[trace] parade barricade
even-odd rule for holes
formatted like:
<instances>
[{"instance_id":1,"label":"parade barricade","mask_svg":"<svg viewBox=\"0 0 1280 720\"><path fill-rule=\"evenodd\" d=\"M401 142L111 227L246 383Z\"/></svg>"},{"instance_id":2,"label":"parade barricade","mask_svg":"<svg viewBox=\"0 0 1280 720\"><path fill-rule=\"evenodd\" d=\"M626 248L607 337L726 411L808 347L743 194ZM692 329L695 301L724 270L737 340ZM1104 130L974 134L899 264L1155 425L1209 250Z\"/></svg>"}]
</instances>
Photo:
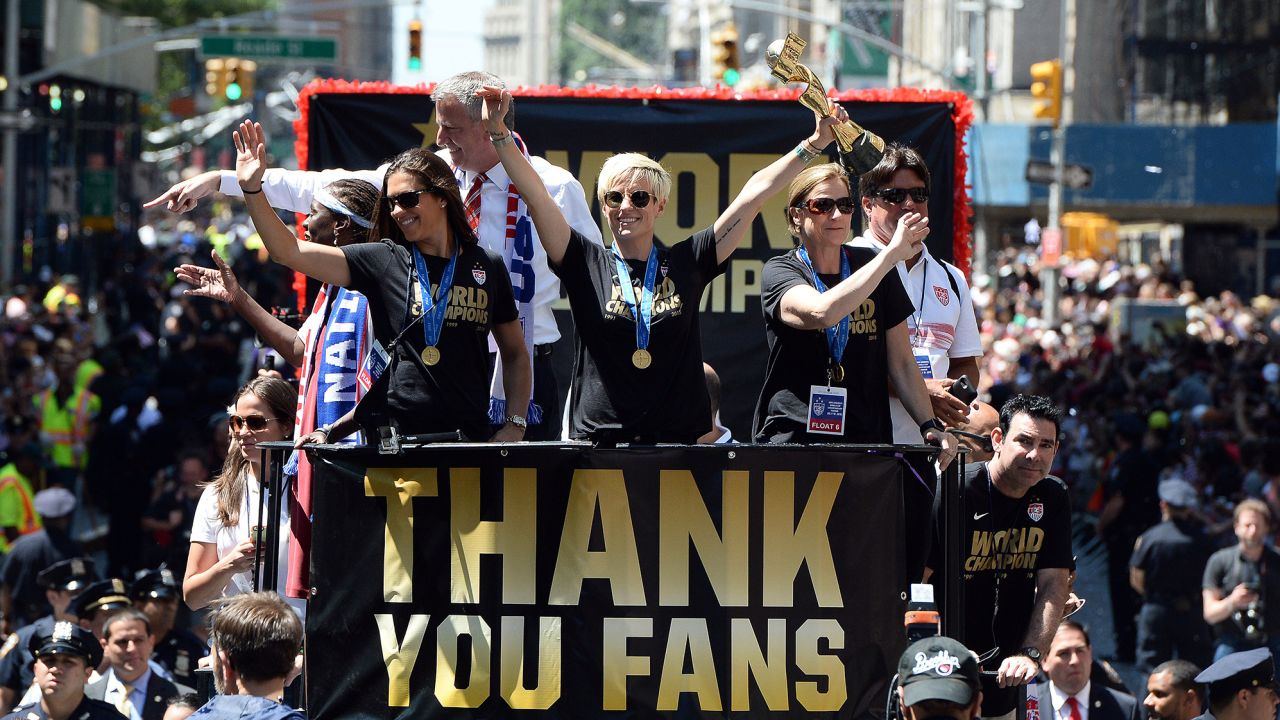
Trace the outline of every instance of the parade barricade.
<instances>
[{"instance_id":1,"label":"parade barricade","mask_svg":"<svg viewBox=\"0 0 1280 720\"><path fill-rule=\"evenodd\" d=\"M403 447L398 454L381 454L373 447L312 446L315 484L307 637L306 704L310 718L403 718L532 716L546 718L625 716L852 717L883 707L885 687L904 645L902 454L929 451L923 447L718 445L597 448L584 444L525 443L508 445L460 444ZM944 476L943 524L959 525L956 465ZM264 558L262 581L276 577L271 558ZM267 548L283 528L268 526ZM286 443L271 444L282 458Z\"/></svg>"}]
</instances>

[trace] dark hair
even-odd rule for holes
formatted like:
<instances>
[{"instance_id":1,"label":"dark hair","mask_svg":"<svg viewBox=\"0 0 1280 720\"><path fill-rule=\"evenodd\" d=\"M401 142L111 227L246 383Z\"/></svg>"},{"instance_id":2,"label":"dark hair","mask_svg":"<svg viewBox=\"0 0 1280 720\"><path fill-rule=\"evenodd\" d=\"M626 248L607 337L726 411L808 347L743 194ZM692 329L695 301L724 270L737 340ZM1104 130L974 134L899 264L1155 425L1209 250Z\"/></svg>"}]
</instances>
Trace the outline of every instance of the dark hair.
<instances>
[{"instance_id":1,"label":"dark hair","mask_svg":"<svg viewBox=\"0 0 1280 720\"><path fill-rule=\"evenodd\" d=\"M1203 686L1195 681L1195 677L1200 674L1201 668L1188 660L1180 659L1167 661L1155 667L1151 674L1169 673L1173 687L1180 690L1196 692L1198 699L1203 700Z\"/></svg>"},{"instance_id":2,"label":"dark hair","mask_svg":"<svg viewBox=\"0 0 1280 720\"><path fill-rule=\"evenodd\" d=\"M194 710L198 710L202 704L199 697L196 693L183 693L172 697L167 700L167 707L174 707Z\"/></svg>"},{"instance_id":3,"label":"dark hair","mask_svg":"<svg viewBox=\"0 0 1280 720\"><path fill-rule=\"evenodd\" d=\"M1063 629L1068 629L1075 630L1081 633L1085 641L1086 646L1091 647L1091 642L1089 634L1085 627L1079 622L1069 619L1065 619L1060 622L1059 631Z\"/></svg>"},{"instance_id":4,"label":"dark hair","mask_svg":"<svg viewBox=\"0 0 1280 720\"><path fill-rule=\"evenodd\" d=\"M140 610L133 608L125 608L108 616L103 626L103 635L105 639L110 640L111 634L111 627L116 624L123 621L138 621L143 623L148 635L151 635L151 626L149 617Z\"/></svg>"},{"instance_id":5,"label":"dark hair","mask_svg":"<svg viewBox=\"0 0 1280 720\"><path fill-rule=\"evenodd\" d=\"M234 596L221 603L212 611L210 620L211 640L216 652L222 652L237 674L247 680L261 682L285 677L292 671L303 637L303 626L297 615L281 596L272 592L256 592Z\"/></svg>"},{"instance_id":6,"label":"dark hair","mask_svg":"<svg viewBox=\"0 0 1280 720\"><path fill-rule=\"evenodd\" d=\"M1006 401L1000 410L1000 426L1002 433L1007 434L1012 420L1018 413L1025 414L1034 419L1048 420L1054 424L1054 438L1056 443L1062 418L1062 410L1046 397L1036 395L1018 394Z\"/></svg>"},{"instance_id":7,"label":"dark hair","mask_svg":"<svg viewBox=\"0 0 1280 720\"><path fill-rule=\"evenodd\" d=\"M367 181L351 178L343 178L330 183L324 187L353 212L364 219L371 220L379 203L379 189ZM351 223L351 231L356 243L368 241L372 229L367 229L355 223Z\"/></svg>"},{"instance_id":8,"label":"dark hair","mask_svg":"<svg viewBox=\"0 0 1280 720\"><path fill-rule=\"evenodd\" d=\"M894 174L903 169L907 169L916 173L923 182L926 190L930 189L930 176L928 168L922 156L913 148L896 143L890 143L885 148L883 156L876 166L862 175L859 179L858 187L859 195L867 198L890 183Z\"/></svg>"},{"instance_id":9,"label":"dark hair","mask_svg":"<svg viewBox=\"0 0 1280 720\"><path fill-rule=\"evenodd\" d=\"M385 174L372 222L378 238L390 239L401 244L407 243L397 221L393 219L386 200L389 180L394 173L406 173L417 179L426 191L444 200L448 225L453 236L459 242L475 243L477 239L466 218L466 211L454 176L447 163L432 152L421 148L414 148L401 153L392 160Z\"/></svg>"}]
</instances>

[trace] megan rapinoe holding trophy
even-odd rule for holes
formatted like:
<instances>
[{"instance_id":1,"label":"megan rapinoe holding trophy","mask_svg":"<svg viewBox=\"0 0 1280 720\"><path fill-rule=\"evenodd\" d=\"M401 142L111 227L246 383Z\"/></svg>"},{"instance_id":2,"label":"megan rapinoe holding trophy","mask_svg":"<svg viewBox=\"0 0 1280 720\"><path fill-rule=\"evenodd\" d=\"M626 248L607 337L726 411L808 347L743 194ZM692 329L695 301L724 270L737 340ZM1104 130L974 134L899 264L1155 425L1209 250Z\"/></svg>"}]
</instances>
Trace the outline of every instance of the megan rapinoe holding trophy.
<instances>
[{"instance_id":1,"label":"megan rapinoe holding trophy","mask_svg":"<svg viewBox=\"0 0 1280 720\"><path fill-rule=\"evenodd\" d=\"M785 83L802 83L806 85L798 101L820 117L830 115L830 105L823 84L810 69L798 60L807 42L794 33L789 33L785 40L777 40L770 44L766 51L766 62L774 77ZM884 140L846 117L834 127L841 163L849 174L855 178L875 167L883 156L885 145Z\"/></svg>"},{"instance_id":2,"label":"megan rapinoe holding trophy","mask_svg":"<svg viewBox=\"0 0 1280 720\"><path fill-rule=\"evenodd\" d=\"M552 268L566 288L577 333L575 369L571 399L571 438L605 442L650 443L694 443L711 424L710 402L705 384L699 328L699 307L704 288L726 269L728 258L747 235L763 203L787 184L834 139L834 127L848 117L842 108L832 103L829 116L819 117L812 133L795 148L752 176L713 225L667 247L654 237L654 224L664 211L671 187L670 174L658 163L642 154L626 153L608 158L600 172L597 193L614 239L611 249L589 242L570 227L502 122L511 102L509 92L488 86L479 93L486 101L481 115L505 170L522 191Z\"/></svg>"}]
</instances>

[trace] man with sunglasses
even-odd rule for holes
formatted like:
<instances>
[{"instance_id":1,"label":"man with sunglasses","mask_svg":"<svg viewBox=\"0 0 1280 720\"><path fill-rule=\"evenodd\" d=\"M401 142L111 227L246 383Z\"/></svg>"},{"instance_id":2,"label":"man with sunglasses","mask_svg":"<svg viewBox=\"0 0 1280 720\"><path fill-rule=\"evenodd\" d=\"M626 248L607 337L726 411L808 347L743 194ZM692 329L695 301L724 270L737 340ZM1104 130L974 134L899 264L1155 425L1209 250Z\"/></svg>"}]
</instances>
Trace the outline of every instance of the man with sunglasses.
<instances>
[{"instance_id":1,"label":"man with sunglasses","mask_svg":"<svg viewBox=\"0 0 1280 720\"><path fill-rule=\"evenodd\" d=\"M528 216L525 205L500 163L491 140L480 120L482 102L475 93L484 85L506 86L499 77L486 72L468 71L440 81L431 96L437 127L436 141L440 156L451 163L480 245L502 256L512 276L512 283L532 362L534 386L529 410L510 408L505 413L528 425L524 438L531 441L560 439L563 396L553 372L551 349L561 337L552 307L560 296L560 281L548 266L546 254L531 221L527 223L529 243L513 242ZM277 168L267 169L261 187L272 207L306 213L317 190L339 178L359 178L381 188L389 164L370 170L289 171ZM580 182L569 172L536 156L530 162L571 227L590 241L603 245L602 237ZM200 199L218 192L234 197L243 196L233 171L211 171L175 185L143 207L163 206L180 213L193 209ZM505 403L500 368L495 371L491 391L499 405ZM514 131L514 101L505 123ZM496 345L490 340L491 357L496 356ZM417 196L400 199L416 204Z\"/></svg>"},{"instance_id":2,"label":"man with sunglasses","mask_svg":"<svg viewBox=\"0 0 1280 720\"><path fill-rule=\"evenodd\" d=\"M963 375L977 387L982 347L968 285L957 267L932 257L924 243L919 254L895 265L913 308L906 321L913 354L925 382L934 416L949 428L964 425L970 412L967 403L949 393L950 386ZM858 180L866 230L848 244L881 252L890 242L901 218L918 216L927 222L929 214L930 173L924 160L915 150L895 143L887 146L880 162ZM929 517L938 482L937 473L949 463L949 457L940 457L938 467L926 455L910 454L906 459L921 482L904 482L904 501L907 517ZM890 397L890 410L894 443L917 445L925 443L919 426L898 397ZM918 577L929 552L929 532L908 534L907 567L908 577Z\"/></svg>"}]
</instances>

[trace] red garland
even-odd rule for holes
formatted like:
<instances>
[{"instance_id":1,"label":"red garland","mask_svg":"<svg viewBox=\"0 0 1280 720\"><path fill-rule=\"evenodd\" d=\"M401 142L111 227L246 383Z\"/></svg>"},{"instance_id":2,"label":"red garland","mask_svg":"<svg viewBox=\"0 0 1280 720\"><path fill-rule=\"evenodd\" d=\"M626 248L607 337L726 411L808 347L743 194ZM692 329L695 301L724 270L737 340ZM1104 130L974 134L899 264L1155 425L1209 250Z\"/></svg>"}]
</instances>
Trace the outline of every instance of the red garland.
<instances>
[{"instance_id":1,"label":"red garland","mask_svg":"<svg viewBox=\"0 0 1280 720\"><path fill-rule=\"evenodd\" d=\"M901 87L898 88L833 91L828 94L839 102L944 102L950 104L955 133L956 156L953 183L953 262L965 275L969 276L972 251L970 243L972 209L968 187L965 183L967 172L967 154L965 150L965 137L974 120L972 101L961 92ZM801 94L798 89L786 88L740 92L726 86L677 88L654 86L647 88L598 87L593 85L571 88L549 85L513 88L512 95L523 97L556 97L628 99L715 100L769 101L794 100ZM315 79L303 88L298 99L299 117L294 122L296 155L300 168L306 169L308 160L308 138L307 127L310 96L322 93L397 94L430 94L435 85L400 86L387 82L354 82L337 79Z\"/></svg>"}]
</instances>

